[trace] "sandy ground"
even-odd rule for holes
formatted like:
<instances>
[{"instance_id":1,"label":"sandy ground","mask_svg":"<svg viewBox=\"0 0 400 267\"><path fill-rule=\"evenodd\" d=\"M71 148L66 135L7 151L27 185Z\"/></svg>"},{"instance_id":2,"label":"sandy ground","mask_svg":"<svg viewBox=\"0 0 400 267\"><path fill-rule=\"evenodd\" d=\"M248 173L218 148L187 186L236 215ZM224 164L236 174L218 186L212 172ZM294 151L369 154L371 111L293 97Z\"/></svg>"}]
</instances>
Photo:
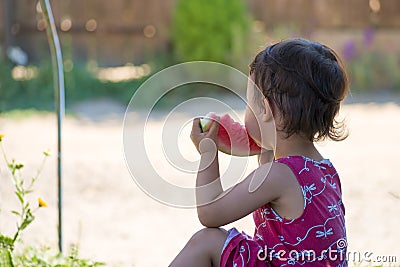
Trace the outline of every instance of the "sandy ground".
<instances>
[{"instance_id":1,"label":"sandy ground","mask_svg":"<svg viewBox=\"0 0 400 267\"><path fill-rule=\"evenodd\" d=\"M123 107L104 101L76 107L77 117L67 117L64 123L63 136L64 247L79 242L81 256L107 262L107 266L166 266L196 230L202 229L194 209L182 209L163 205L142 192L134 182L125 164L123 153L122 130ZM392 255L397 257L397 263L400 264L400 198L400 179L398 171L400 144L400 97L351 99L343 108L342 115L346 118L351 134L348 139L340 143L326 142L320 146L322 153L333 162L341 175L346 211L349 251L363 253L372 252L373 256ZM4 145L9 155L27 164L24 174L29 177L40 164L41 152L48 148L54 151L56 146L56 120L54 114L24 118L0 118L0 133L5 134ZM38 243L56 245L57 240L56 229L57 224L56 209L57 204L56 185L56 160L54 155L47 163L32 195L33 202L39 195L48 202L49 208L40 210L35 214L37 218L24 234L25 243L33 241ZM1 157L0 198L0 230L10 232L15 223L7 215L10 207L16 204L8 174ZM153 150L151 157L163 175L169 172L164 163L164 155L161 151ZM196 153L187 136L182 136L180 148L190 158L196 159ZM252 234L253 227L251 218L245 218L225 228L233 226ZM148 124L150 136L157 137L163 124L162 115L159 120L154 120ZM186 184L194 183L194 175L181 174L174 182ZM191 116L179 117L179 123L186 121ZM230 161L229 157L223 157L223 165ZM248 169L254 168L256 163L252 160ZM139 160L144 155L137 155Z\"/></svg>"}]
</instances>

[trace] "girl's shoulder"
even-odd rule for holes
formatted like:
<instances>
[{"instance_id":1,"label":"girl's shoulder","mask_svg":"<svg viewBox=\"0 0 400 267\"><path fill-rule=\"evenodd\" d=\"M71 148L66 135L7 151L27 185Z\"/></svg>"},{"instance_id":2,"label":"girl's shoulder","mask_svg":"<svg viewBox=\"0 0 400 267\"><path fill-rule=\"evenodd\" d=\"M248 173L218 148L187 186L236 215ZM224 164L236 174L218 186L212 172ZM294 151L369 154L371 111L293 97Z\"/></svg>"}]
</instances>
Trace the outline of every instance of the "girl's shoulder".
<instances>
[{"instance_id":1,"label":"girl's shoulder","mask_svg":"<svg viewBox=\"0 0 400 267\"><path fill-rule=\"evenodd\" d=\"M329 159L324 159L319 161L303 156L288 156L290 157L281 158L274 161L277 164L281 164L286 166L294 175L301 186L307 189L310 187L314 187L320 183L323 187L328 182L336 188L334 185L338 184L339 185L337 189L341 192L341 185L339 175L337 171Z\"/></svg>"},{"instance_id":2,"label":"girl's shoulder","mask_svg":"<svg viewBox=\"0 0 400 267\"><path fill-rule=\"evenodd\" d=\"M276 163L281 163L286 165L291 169L294 171L298 171L299 174L304 171L309 171L312 169L325 170L330 169L334 169L334 167L330 160L325 158L319 161L312 159L308 157L299 155L300 156L290 156L282 158L280 158L274 161Z\"/></svg>"}]
</instances>

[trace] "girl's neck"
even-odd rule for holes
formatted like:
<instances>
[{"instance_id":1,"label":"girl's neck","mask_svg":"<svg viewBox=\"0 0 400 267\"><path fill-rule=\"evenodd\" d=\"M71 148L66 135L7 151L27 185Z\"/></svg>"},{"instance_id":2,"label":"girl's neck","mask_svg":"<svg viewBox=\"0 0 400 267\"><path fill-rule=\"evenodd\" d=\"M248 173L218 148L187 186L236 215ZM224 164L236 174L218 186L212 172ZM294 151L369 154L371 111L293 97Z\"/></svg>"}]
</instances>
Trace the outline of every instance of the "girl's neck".
<instances>
[{"instance_id":1,"label":"girl's neck","mask_svg":"<svg viewBox=\"0 0 400 267\"><path fill-rule=\"evenodd\" d=\"M319 161L323 159L323 156L319 153L314 144L314 143L298 135L293 135L286 139L280 136L279 132L277 136L276 145L275 158L277 159L289 156L305 156L314 160Z\"/></svg>"}]
</instances>

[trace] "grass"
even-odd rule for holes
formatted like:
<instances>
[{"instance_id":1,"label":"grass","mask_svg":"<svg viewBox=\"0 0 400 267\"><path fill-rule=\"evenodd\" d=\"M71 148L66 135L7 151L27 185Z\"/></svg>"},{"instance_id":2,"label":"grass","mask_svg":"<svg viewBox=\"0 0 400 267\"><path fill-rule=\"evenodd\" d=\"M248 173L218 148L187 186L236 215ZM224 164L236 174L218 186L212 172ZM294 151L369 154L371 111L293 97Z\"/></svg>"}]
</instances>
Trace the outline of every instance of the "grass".
<instances>
[{"instance_id":1,"label":"grass","mask_svg":"<svg viewBox=\"0 0 400 267\"><path fill-rule=\"evenodd\" d=\"M51 113L51 112L43 110L39 110L31 108L32 109L14 109L10 110L0 113L0 118L3 117L4 117L15 120L21 120L27 118L34 117L40 115L49 115L54 113Z\"/></svg>"},{"instance_id":2,"label":"grass","mask_svg":"<svg viewBox=\"0 0 400 267\"><path fill-rule=\"evenodd\" d=\"M17 253L14 257L14 262L15 266L34 267L89 267L104 266L105 263L82 258L79 257L79 250L77 246L71 246L68 253L65 255L61 254L53 248L48 246L31 246L24 249L21 253Z\"/></svg>"}]
</instances>

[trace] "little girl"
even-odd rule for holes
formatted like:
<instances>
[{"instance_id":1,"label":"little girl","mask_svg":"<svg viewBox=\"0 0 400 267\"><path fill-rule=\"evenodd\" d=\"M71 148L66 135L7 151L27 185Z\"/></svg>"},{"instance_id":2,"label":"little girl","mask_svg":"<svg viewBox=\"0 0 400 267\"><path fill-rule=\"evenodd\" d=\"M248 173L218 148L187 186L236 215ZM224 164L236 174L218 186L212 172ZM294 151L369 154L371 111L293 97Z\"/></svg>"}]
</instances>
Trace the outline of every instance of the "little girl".
<instances>
[{"instance_id":1,"label":"little girl","mask_svg":"<svg viewBox=\"0 0 400 267\"><path fill-rule=\"evenodd\" d=\"M250 78L256 86L248 86L245 125L249 135L261 147L267 150L276 145L273 158L268 158L268 152L259 156L260 167L238 184L224 192L219 179L218 146L218 123L214 121L208 131L203 133L199 125L199 119L194 120L191 137L194 144L201 155L200 164L196 182L196 198L198 203L207 203L197 207L199 220L206 228L195 234L169 266L347 266L346 253L346 234L341 187L338 174L330 161L322 156L314 146L314 142L328 138L336 141L343 140L346 136L344 125L335 119L348 88L348 80L340 60L333 50L323 45L303 39L290 39L271 45L259 53L251 64ZM219 227L235 221L251 213L255 223L255 232L253 237L239 232L234 228L227 231ZM255 190L248 190L252 179L262 182Z\"/></svg>"}]
</instances>

